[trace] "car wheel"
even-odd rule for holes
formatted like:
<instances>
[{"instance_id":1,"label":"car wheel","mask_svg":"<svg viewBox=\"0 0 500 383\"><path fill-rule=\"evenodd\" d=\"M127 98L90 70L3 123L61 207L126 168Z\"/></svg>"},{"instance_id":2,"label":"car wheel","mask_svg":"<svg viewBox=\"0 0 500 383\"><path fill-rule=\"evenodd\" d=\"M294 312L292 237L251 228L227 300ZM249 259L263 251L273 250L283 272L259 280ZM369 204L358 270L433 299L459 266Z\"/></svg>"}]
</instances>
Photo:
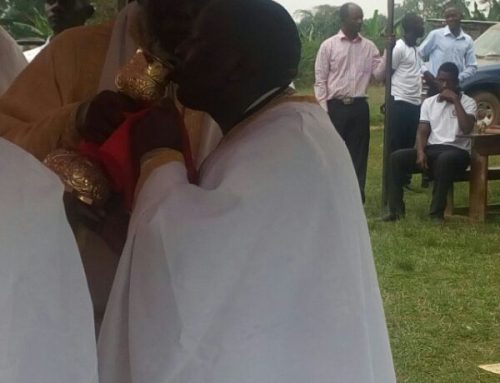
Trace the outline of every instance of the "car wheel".
<instances>
[{"instance_id":1,"label":"car wheel","mask_svg":"<svg viewBox=\"0 0 500 383\"><path fill-rule=\"evenodd\" d=\"M472 94L472 96L475 100L477 104L478 111L477 115L478 119L478 122L482 122L486 127L492 125L500 123L500 100L492 93L485 91L480 91Z\"/></svg>"}]
</instances>

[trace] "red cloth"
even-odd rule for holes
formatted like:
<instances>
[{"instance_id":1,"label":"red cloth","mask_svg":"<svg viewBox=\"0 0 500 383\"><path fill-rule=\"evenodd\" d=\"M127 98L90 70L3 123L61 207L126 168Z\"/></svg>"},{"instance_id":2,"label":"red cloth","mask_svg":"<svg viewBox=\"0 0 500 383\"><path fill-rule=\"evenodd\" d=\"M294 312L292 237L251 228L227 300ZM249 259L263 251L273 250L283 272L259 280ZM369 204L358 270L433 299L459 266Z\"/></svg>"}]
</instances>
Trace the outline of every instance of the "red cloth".
<instances>
[{"instance_id":1,"label":"red cloth","mask_svg":"<svg viewBox=\"0 0 500 383\"><path fill-rule=\"evenodd\" d=\"M101 145L85 141L80 142L79 151L85 156L95 161L101 165L107 173L114 192L123 194L125 204L130 210L133 202L136 184L138 179L140 170L139 165L134 161L132 153L132 141L131 130L135 123L143 117L151 108L146 108L136 113L130 114L115 132ZM197 173L191 153L189 137L184 125L183 119L179 114L179 122L182 128L183 142L183 153L187 170L189 181L193 183L196 182Z\"/></svg>"}]
</instances>

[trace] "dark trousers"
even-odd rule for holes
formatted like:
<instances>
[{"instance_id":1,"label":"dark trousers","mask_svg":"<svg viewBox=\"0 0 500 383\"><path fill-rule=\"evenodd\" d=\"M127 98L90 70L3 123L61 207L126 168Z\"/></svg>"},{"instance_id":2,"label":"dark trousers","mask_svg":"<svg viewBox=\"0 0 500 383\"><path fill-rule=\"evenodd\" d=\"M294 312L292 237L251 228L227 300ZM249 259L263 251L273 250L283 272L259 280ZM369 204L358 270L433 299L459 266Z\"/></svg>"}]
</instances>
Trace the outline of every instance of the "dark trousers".
<instances>
[{"instance_id":1,"label":"dark trousers","mask_svg":"<svg viewBox=\"0 0 500 383\"><path fill-rule=\"evenodd\" d=\"M447 145L428 145L425 150L430 174L434 181L432 198L429 215L442 218L446 207L447 194L451 187L455 178L466 170L470 163L470 156L468 152L453 146ZM392 214L401 215L405 214L405 207L403 199L403 186L408 175L419 171L416 165L417 154L416 149L403 149L398 150L391 154L389 162L389 182L388 193L389 209Z\"/></svg>"},{"instance_id":2,"label":"dark trousers","mask_svg":"<svg viewBox=\"0 0 500 383\"><path fill-rule=\"evenodd\" d=\"M389 154L397 150L402 149L413 148L415 144L416 135L420 114L420 106L409 103L408 102L392 100L391 119L389 146Z\"/></svg>"},{"instance_id":3,"label":"dark trousers","mask_svg":"<svg viewBox=\"0 0 500 383\"><path fill-rule=\"evenodd\" d=\"M392 103L389 136L389 153L393 153L395 150L413 148L415 144L417 128L419 123L420 113L420 106L403 101L398 101L391 99ZM411 184L411 174L408 174L405 181L405 185Z\"/></svg>"},{"instance_id":4,"label":"dark trousers","mask_svg":"<svg viewBox=\"0 0 500 383\"><path fill-rule=\"evenodd\" d=\"M365 201L365 195L364 191L366 180L367 166L370 135L370 120L369 107L366 99L356 99L354 103L346 105L336 99L327 101L328 113L333 124L345 143L350 153L357 177L363 202Z\"/></svg>"}]
</instances>

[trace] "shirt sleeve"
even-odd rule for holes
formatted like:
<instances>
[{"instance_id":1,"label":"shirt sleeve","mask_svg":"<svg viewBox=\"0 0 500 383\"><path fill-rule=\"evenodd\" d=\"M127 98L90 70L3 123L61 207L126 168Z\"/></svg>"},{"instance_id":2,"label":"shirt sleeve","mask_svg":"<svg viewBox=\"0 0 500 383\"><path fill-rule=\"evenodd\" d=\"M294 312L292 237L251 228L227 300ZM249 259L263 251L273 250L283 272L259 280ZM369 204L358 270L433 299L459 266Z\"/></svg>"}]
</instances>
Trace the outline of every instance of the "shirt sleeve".
<instances>
[{"instance_id":1,"label":"shirt sleeve","mask_svg":"<svg viewBox=\"0 0 500 383\"><path fill-rule=\"evenodd\" d=\"M469 97L465 98L463 97L461 101L461 103L463 107L466 114L476 117L477 111L477 105L474 99Z\"/></svg>"},{"instance_id":2,"label":"shirt sleeve","mask_svg":"<svg viewBox=\"0 0 500 383\"><path fill-rule=\"evenodd\" d=\"M431 31L426 38L420 45L418 49L418 51L423 60L424 61L428 61L430 55L435 48L435 35L436 35L435 31Z\"/></svg>"},{"instance_id":3,"label":"shirt sleeve","mask_svg":"<svg viewBox=\"0 0 500 383\"><path fill-rule=\"evenodd\" d=\"M469 43L467 50L465 54L465 68L459 75L459 81L462 81L468 78L473 76L476 73L477 69L477 62L474 47L472 40L470 40Z\"/></svg>"},{"instance_id":4,"label":"shirt sleeve","mask_svg":"<svg viewBox=\"0 0 500 383\"><path fill-rule=\"evenodd\" d=\"M421 107L420 116L420 122L430 123L429 102L427 98L426 100L424 100Z\"/></svg>"},{"instance_id":5,"label":"shirt sleeve","mask_svg":"<svg viewBox=\"0 0 500 383\"><path fill-rule=\"evenodd\" d=\"M372 56L372 74L375 79L379 81L383 81L385 77L386 59L386 55L387 53L385 49L382 57L379 51L375 44L371 42Z\"/></svg>"},{"instance_id":6,"label":"shirt sleeve","mask_svg":"<svg viewBox=\"0 0 500 383\"><path fill-rule=\"evenodd\" d=\"M321 45L316 58L315 65L315 83L314 87L316 99L317 99L322 108L326 110L326 102L328 98L327 83L330 70L330 61L331 49L329 41L324 41Z\"/></svg>"},{"instance_id":7,"label":"shirt sleeve","mask_svg":"<svg viewBox=\"0 0 500 383\"><path fill-rule=\"evenodd\" d=\"M401 46L398 41L395 46L392 53L392 68L393 70L397 70L401 62L402 56L402 46Z\"/></svg>"},{"instance_id":8,"label":"shirt sleeve","mask_svg":"<svg viewBox=\"0 0 500 383\"><path fill-rule=\"evenodd\" d=\"M51 42L17 78L6 93L0 99L0 136L16 144L32 154L40 160L44 159L47 154L59 147L75 147L81 138L75 128L74 123L77 110L80 104L79 102L63 104L62 84L60 72L56 66L57 60L54 47Z\"/></svg>"}]
</instances>

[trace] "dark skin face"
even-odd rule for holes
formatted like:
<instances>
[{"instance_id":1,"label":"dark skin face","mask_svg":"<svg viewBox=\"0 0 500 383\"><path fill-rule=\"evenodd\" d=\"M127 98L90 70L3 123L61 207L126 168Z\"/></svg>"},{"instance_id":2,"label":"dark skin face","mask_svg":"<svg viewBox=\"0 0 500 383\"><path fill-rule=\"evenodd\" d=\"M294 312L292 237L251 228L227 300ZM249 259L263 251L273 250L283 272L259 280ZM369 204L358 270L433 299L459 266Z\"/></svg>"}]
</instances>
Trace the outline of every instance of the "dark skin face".
<instances>
[{"instance_id":1,"label":"dark skin face","mask_svg":"<svg viewBox=\"0 0 500 383\"><path fill-rule=\"evenodd\" d=\"M259 96L255 79L261 69L257 61L253 60L253 56L241 51L239 44L231 38L232 24L226 20L232 20L232 16L221 6L217 8L215 6L208 9L201 15L193 29L192 35L178 48L177 52L180 62L175 71L173 79L179 86L177 95L180 101L186 106L209 113L220 126L225 135L241 118L249 104Z\"/></svg>"},{"instance_id":2,"label":"dark skin face","mask_svg":"<svg viewBox=\"0 0 500 383\"><path fill-rule=\"evenodd\" d=\"M412 27L405 31L405 33L404 38L407 44L411 46L415 46L416 45L416 41L424 35L424 23L422 18L418 18L418 19Z\"/></svg>"},{"instance_id":3,"label":"dark skin face","mask_svg":"<svg viewBox=\"0 0 500 383\"><path fill-rule=\"evenodd\" d=\"M461 13L457 8L452 7L448 8L444 11L444 18L450 30L453 34L457 35L460 33L461 23Z\"/></svg>"},{"instance_id":4,"label":"dark skin face","mask_svg":"<svg viewBox=\"0 0 500 383\"><path fill-rule=\"evenodd\" d=\"M347 37L351 39L356 38L361 30L363 23L363 17L364 17L362 9L358 6L353 4L349 8L347 19L343 21L342 26L342 30Z\"/></svg>"},{"instance_id":5,"label":"dark skin face","mask_svg":"<svg viewBox=\"0 0 500 383\"><path fill-rule=\"evenodd\" d=\"M45 3L45 11L50 25L55 35L66 29L82 25L86 22L87 19L91 17L94 11L93 7L88 2L80 0L47 0Z\"/></svg>"},{"instance_id":6,"label":"dark skin face","mask_svg":"<svg viewBox=\"0 0 500 383\"><path fill-rule=\"evenodd\" d=\"M174 60L174 53L177 46L187 38L190 33L194 21L208 0L141 0L137 2L141 5L143 22L146 27L149 42L148 51L164 60L170 61Z\"/></svg>"},{"instance_id":7,"label":"dark skin face","mask_svg":"<svg viewBox=\"0 0 500 383\"><path fill-rule=\"evenodd\" d=\"M176 55L182 60L177 67L174 76L174 80L179 84L178 95L181 102L185 105L192 108L202 109L206 108L205 103L211 98L210 95L223 89L225 84L224 76L220 75L221 69L227 62L226 58L230 58L233 54L234 50L224 37L224 21L219 22L215 22L214 18L206 17L202 16L199 22L194 26L192 35L180 45L176 51Z\"/></svg>"},{"instance_id":8,"label":"dark skin face","mask_svg":"<svg viewBox=\"0 0 500 383\"><path fill-rule=\"evenodd\" d=\"M450 73L442 71L439 71L436 77L436 81L439 87L439 91L442 92L445 90L448 90L457 94L459 93L458 86L458 79L455 77Z\"/></svg>"}]
</instances>

